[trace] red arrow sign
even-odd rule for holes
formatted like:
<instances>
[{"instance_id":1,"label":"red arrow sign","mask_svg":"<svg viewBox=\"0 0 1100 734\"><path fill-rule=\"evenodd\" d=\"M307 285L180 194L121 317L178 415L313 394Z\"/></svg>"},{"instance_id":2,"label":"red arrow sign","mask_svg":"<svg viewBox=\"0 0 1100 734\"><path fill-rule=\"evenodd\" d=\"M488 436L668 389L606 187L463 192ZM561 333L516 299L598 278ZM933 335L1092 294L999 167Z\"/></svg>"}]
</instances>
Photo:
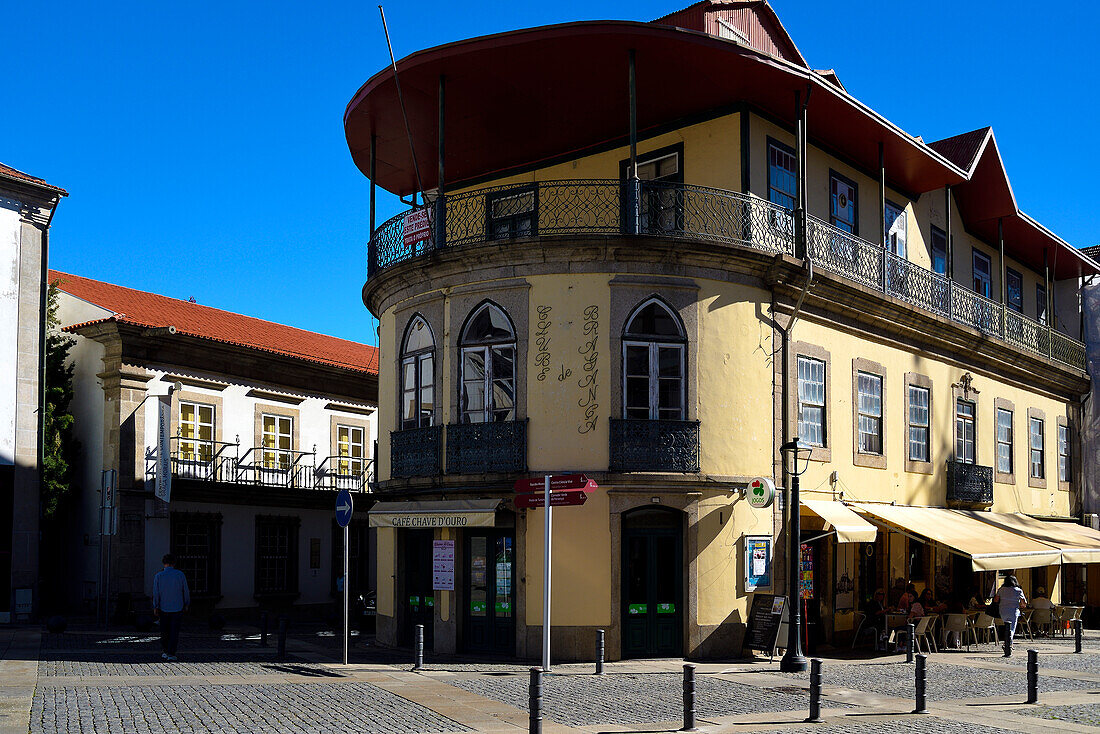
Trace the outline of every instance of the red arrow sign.
<instances>
[{"instance_id":1,"label":"red arrow sign","mask_svg":"<svg viewBox=\"0 0 1100 734\"><path fill-rule=\"evenodd\" d=\"M569 489L551 493L551 507L583 505L587 499L587 492L583 489ZM516 495L515 502L517 508L540 508L545 506L544 493L525 493Z\"/></svg>"},{"instance_id":2,"label":"red arrow sign","mask_svg":"<svg viewBox=\"0 0 1100 734\"><path fill-rule=\"evenodd\" d=\"M583 474L551 475L550 486L551 492L567 490L582 490L589 491L597 488L595 481L589 479ZM544 478L518 479L514 486L514 491L519 494L532 493L544 493Z\"/></svg>"}]
</instances>

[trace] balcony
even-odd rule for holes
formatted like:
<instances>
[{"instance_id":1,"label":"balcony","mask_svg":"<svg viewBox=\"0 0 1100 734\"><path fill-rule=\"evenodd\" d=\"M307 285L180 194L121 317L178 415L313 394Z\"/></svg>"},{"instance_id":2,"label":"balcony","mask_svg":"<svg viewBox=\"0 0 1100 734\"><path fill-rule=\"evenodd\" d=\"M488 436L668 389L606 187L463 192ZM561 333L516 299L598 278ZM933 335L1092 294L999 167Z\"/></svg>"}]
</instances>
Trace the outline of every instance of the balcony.
<instances>
[{"instance_id":1,"label":"balcony","mask_svg":"<svg viewBox=\"0 0 1100 734\"><path fill-rule=\"evenodd\" d=\"M391 476L395 478L434 476L442 473L442 426L431 426L390 432L391 466Z\"/></svg>"},{"instance_id":2,"label":"balcony","mask_svg":"<svg viewBox=\"0 0 1100 734\"><path fill-rule=\"evenodd\" d=\"M623 182L616 180L563 180L524 185L524 193L534 191L528 211L529 226L507 230L493 227L486 204L516 187L488 187L441 197L428 206L428 216L409 217L423 208L400 214L383 223L373 235L368 250L368 279L393 266L449 249L508 241L511 231L521 236L629 235L710 242L721 247L742 247L773 255L795 255L793 213L756 197L719 189L651 181ZM881 245L862 240L811 216L806 217L807 256L815 266L1011 344L1082 371L1085 367L1085 346L1079 341L1019 314L938 274L890 253Z\"/></svg>"},{"instance_id":3,"label":"balcony","mask_svg":"<svg viewBox=\"0 0 1100 734\"><path fill-rule=\"evenodd\" d=\"M970 509L987 508L993 504L993 467L950 460L947 463L947 502L949 507Z\"/></svg>"},{"instance_id":4,"label":"balcony","mask_svg":"<svg viewBox=\"0 0 1100 734\"><path fill-rule=\"evenodd\" d=\"M451 424L447 426L446 472L452 474L513 473L526 471L527 420L480 423Z\"/></svg>"},{"instance_id":5,"label":"balcony","mask_svg":"<svg viewBox=\"0 0 1100 734\"><path fill-rule=\"evenodd\" d=\"M700 472L699 421L640 420L622 419L610 419L609 470L615 472L658 472L687 473Z\"/></svg>"}]
</instances>

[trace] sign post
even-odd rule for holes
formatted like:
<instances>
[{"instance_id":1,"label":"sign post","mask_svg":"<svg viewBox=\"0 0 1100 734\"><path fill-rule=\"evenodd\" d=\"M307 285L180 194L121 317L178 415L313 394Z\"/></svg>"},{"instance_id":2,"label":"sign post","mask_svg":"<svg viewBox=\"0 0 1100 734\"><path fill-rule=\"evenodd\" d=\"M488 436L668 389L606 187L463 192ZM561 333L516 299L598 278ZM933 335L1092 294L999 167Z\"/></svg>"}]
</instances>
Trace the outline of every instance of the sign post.
<instances>
[{"instance_id":1,"label":"sign post","mask_svg":"<svg viewBox=\"0 0 1100 734\"><path fill-rule=\"evenodd\" d=\"M339 526L343 528L344 534L343 579L343 599L344 621L343 648L343 664L348 665L348 642L350 634L350 599L349 576L349 560L350 550L349 527L353 513L353 498L348 490L342 489L338 494L336 504L336 519Z\"/></svg>"},{"instance_id":2,"label":"sign post","mask_svg":"<svg viewBox=\"0 0 1100 734\"><path fill-rule=\"evenodd\" d=\"M544 673L550 671L550 635L551 613L551 544L552 522L551 478L548 474L544 479L545 536L544 559L544 581L542 666Z\"/></svg>"},{"instance_id":3,"label":"sign post","mask_svg":"<svg viewBox=\"0 0 1100 734\"><path fill-rule=\"evenodd\" d=\"M104 618L105 630L109 625L109 602L111 567L111 551L113 543L113 537L117 532L117 515L115 494L117 489L117 470L108 469L102 471L101 480L102 484L101 489L100 561L101 567L103 563L104 540L106 544L106 569L103 573L104 583Z\"/></svg>"}]
</instances>

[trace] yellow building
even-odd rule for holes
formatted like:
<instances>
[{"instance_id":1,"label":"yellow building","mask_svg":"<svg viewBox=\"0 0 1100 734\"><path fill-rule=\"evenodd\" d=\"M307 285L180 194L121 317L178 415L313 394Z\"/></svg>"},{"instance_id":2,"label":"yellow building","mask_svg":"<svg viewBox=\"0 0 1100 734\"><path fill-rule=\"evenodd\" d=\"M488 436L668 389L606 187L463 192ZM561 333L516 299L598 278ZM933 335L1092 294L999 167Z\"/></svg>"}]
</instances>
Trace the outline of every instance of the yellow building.
<instances>
[{"instance_id":1,"label":"yellow building","mask_svg":"<svg viewBox=\"0 0 1100 734\"><path fill-rule=\"evenodd\" d=\"M725 656L740 653L753 593L787 593L785 503L751 507L745 488L756 477L791 485L779 448L796 437L813 448L801 483L805 603L812 639L847 641L861 603L899 578L937 594L986 596L999 571L1015 569L1029 595L1042 585L1055 597L1085 593L1080 567L1100 545L1066 525L1079 516L1081 396L1088 390L1077 285L1100 266L1019 210L989 128L926 145L849 96L834 72L811 71L767 3L710 0L652 23L584 22L498 34L421 51L398 62L409 137L392 68L373 76L349 102L344 123L353 158L372 183L372 219L364 302L380 321L379 502L370 515L378 531L378 636L383 644L408 644L416 624L425 624L430 649L537 657L542 625L543 510L516 508L516 479L581 471L599 484L583 505L554 510L552 628L554 659L591 659L597 629L606 629L609 658L662 655ZM412 199L413 209L374 226L374 185Z\"/></svg>"}]
</instances>

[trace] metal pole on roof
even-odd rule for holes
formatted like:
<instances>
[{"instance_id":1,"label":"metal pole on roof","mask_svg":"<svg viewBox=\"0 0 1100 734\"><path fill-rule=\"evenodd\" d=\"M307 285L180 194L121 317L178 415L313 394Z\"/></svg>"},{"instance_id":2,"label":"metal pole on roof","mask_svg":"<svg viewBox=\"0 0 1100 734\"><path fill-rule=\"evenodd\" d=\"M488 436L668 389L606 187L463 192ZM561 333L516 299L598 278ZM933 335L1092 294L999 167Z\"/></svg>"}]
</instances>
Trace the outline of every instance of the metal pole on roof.
<instances>
[{"instance_id":1,"label":"metal pole on roof","mask_svg":"<svg viewBox=\"0 0 1100 734\"><path fill-rule=\"evenodd\" d=\"M369 196L369 219L370 235L373 240L376 224L376 185L375 181L376 173L376 158L377 136L372 133L370 139L369 176L370 181Z\"/></svg>"},{"instance_id":2,"label":"metal pole on roof","mask_svg":"<svg viewBox=\"0 0 1100 734\"><path fill-rule=\"evenodd\" d=\"M434 238L434 245L442 247L445 237L445 199L444 194L445 164L445 77L441 74L438 81L438 175L437 196L435 214L435 221L431 223L435 231Z\"/></svg>"},{"instance_id":3,"label":"metal pole on roof","mask_svg":"<svg viewBox=\"0 0 1100 734\"><path fill-rule=\"evenodd\" d=\"M1006 280L1005 245L1004 241L1003 226L1003 218L998 217L998 232L1000 263L1000 292L1001 314L1001 332L1002 338L1005 334L1006 326L1007 285Z\"/></svg>"},{"instance_id":4,"label":"metal pole on roof","mask_svg":"<svg viewBox=\"0 0 1100 734\"><path fill-rule=\"evenodd\" d=\"M886 194L884 144L880 140L878 144L879 162L879 204L881 240L883 244L882 267L882 275L883 291L887 291L888 281L887 272L889 263L888 254L890 247L889 237L886 229Z\"/></svg>"},{"instance_id":5,"label":"metal pole on roof","mask_svg":"<svg viewBox=\"0 0 1100 734\"><path fill-rule=\"evenodd\" d=\"M635 49L630 49L628 53L629 112L629 134L630 156L630 179L637 179L637 121L636 98L636 82Z\"/></svg>"},{"instance_id":6,"label":"metal pole on roof","mask_svg":"<svg viewBox=\"0 0 1100 734\"><path fill-rule=\"evenodd\" d=\"M946 247L946 275L949 281L953 278L953 256L952 233L952 211L951 186L947 185L944 190L945 198L945 217L946 221L945 225Z\"/></svg>"}]
</instances>

